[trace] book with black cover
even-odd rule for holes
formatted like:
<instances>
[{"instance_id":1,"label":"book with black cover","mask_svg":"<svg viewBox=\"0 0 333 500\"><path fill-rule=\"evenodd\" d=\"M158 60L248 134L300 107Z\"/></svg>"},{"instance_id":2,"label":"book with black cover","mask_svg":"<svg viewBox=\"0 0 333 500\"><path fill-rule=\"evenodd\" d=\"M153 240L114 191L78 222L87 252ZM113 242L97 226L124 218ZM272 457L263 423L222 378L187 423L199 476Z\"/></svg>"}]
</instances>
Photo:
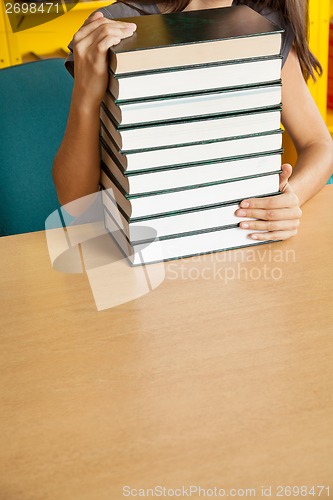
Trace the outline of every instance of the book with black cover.
<instances>
[{"instance_id":1,"label":"book with black cover","mask_svg":"<svg viewBox=\"0 0 333 500\"><path fill-rule=\"evenodd\" d=\"M133 150L164 147L179 144L186 144L218 139L222 136L226 139L231 137L262 133L268 130L278 130L280 126L281 110L278 106L278 108L270 108L263 110L257 110L249 111L245 113L221 116L199 117L175 122L144 124L133 126L116 127L113 123L111 118L107 110L102 108L100 117L103 124L109 131L119 149L120 153L125 150Z\"/></svg>"},{"instance_id":2,"label":"book with black cover","mask_svg":"<svg viewBox=\"0 0 333 500\"><path fill-rule=\"evenodd\" d=\"M133 243L138 243L146 239L145 234L146 228L149 227L160 237L173 236L206 230L208 229L237 226L240 221L250 220L249 219L236 217L235 212L239 207L240 199L236 202L222 203L212 207L202 207L185 211L146 216L144 217L128 217L124 211L117 204L112 190L108 189L102 191L103 203L105 210L105 219L110 225L114 225L115 230L121 230L125 235L129 242Z\"/></svg>"},{"instance_id":3,"label":"book with black cover","mask_svg":"<svg viewBox=\"0 0 333 500\"><path fill-rule=\"evenodd\" d=\"M265 154L254 155L247 157L223 159L212 161L208 163L197 163L191 166L172 167L161 170L158 169L136 173L123 172L113 159L112 154L108 149L106 145L102 145L101 149L102 167L107 176L127 194L135 195L164 190L177 189L185 187L189 185L200 185L212 182L230 181L255 175L263 175L280 169L281 163L281 151L269 152Z\"/></svg>"},{"instance_id":4,"label":"book with black cover","mask_svg":"<svg viewBox=\"0 0 333 500\"><path fill-rule=\"evenodd\" d=\"M129 100L133 101L146 98L179 95L189 95L204 91L215 91L221 89L230 89L266 83L277 82L281 77L281 69L282 59L280 55L269 57L261 57L249 59L212 63L204 65L189 66L150 72L119 75L115 77L111 74L109 80L109 90L116 100Z\"/></svg>"},{"instance_id":5,"label":"book with black cover","mask_svg":"<svg viewBox=\"0 0 333 500\"><path fill-rule=\"evenodd\" d=\"M263 175L252 176L228 182L215 182L198 186L193 186L189 185L182 189L166 190L136 195L126 195L110 178L102 169L100 181L103 188L112 190L115 201L128 217L142 217L167 213L183 211L201 207L217 205L222 202L229 202L256 196L278 193L280 168L278 171Z\"/></svg>"},{"instance_id":6,"label":"book with black cover","mask_svg":"<svg viewBox=\"0 0 333 500\"><path fill-rule=\"evenodd\" d=\"M214 62L276 55L280 50L282 29L277 26L247 6L242 6L229 7L135 17L124 18L120 21L136 23L137 29L135 33L110 49L110 67L115 74L131 73Z\"/></svg>"},{"instance_id":7,"label":"book with black cover","mask_svg":"<svg viewBox=\"0 0 333 500\"><path fill-rule=\"evenodd\" d=\"M166 237L157 237L153 240L136 241L135 237L133 242L129 242L124 232L115 225L112 218L106 217L105 223L107 228L114 240L133 266L188 257L203 254L257 245L270 242L268 241L256 241L248 238L252 231L242 229L239 227L221 227L187 233L182 233ZM141 228L138 233L138 235L150 237L152 233L156 235L149 225L145 229Z\"/></svg>"},{"instance_id":8,"label":"book with black cover","mask_svg":"<svg viewBox=\"0 0 333 500\"><path fill-rule=\"evenodd\" d=\"M270 84L236 88L232 89L221 89L214 91L204 91L197 94L179 96L164 96L157 98L144 99L133 101L121 100L115 100L108 90L105 95L103 104L111 115L115 125L123 126L174 121L187 118L194 118L200 116L213 116L246 111L256 109L262 109L281 105L281 82L279 81Z\"/></svg>"},{"instance_id":9,"label":"book with black cover","mask_svg":"<svg viewBox=\"0 0 333 500\"><path fill-rule=\"evenodd\" d=\"M197 163L209 162L213 160L232 158L274 151L280 151L282 146L282 129L264 132L260 134L238 136L226 139L222 137L221 139L193 143L184 145L180 144L170 146L166 148L154 148L120 152L107 129L102 124L101 131L101 142L106 144L112 153L114 160L124 172L138 172L176 167L187 165L193 165Z\"/></svg>"}]
</instances>

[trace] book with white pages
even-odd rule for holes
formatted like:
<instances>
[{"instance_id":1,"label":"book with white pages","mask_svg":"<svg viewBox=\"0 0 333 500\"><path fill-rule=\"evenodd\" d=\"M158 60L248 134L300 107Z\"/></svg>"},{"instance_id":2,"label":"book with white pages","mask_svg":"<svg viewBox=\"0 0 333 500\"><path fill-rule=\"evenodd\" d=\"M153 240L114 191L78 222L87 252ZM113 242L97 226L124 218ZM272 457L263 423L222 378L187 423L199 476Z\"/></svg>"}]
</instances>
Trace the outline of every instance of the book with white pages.
<instances>
[{"instance_id":1,"label":"book with white pages","mask_svg":"<svg viewBox=\"0 0 333 500\"><path fill-rule=\"evenodd\" d=\"M136 174L128 173L123 174L112 157L112 153L108 150L107 146L102 144L101 150L102 168L107 175L122 188L125 193L134 195L186 187L190 183L193 185L200 185L209 183L233 180L249 176L266 174L280 169L281 165L281 151L268 154L236 159L231 159L187 166L162 170L144 171Z\"/></svg>"},{"instance_id":2,"label":"book with white pages","mask_svg":"<svg viewBox=\"0 0 333 500\"><path fill-rule=\"evenodd\" d=\"M100 179L100 183L103 189L112 189L116 202L125 214L129 217L142 217L187 210L208 206L212 206L220 204L250 197L277 193L279 190L279 175L280 171L260 176L255 176L228 182L222 182L199 186L188 186L183 189L166 191L141 195L125 195L102 169Z\"/></svg>"},{"instance_id":3,"label":"book with white pages","mask_svg":"<svg viewBox=\"0 0 333 500\"><path fill-rule=\"evenodd\" d=\"M279 108L247 112L243 114L230 115L207 117L197 117L197 118L174 123L144 124L133 126L124 127L117 129L107 111L101 106L100 116L101 121L114 140L120 152L163 147L179 144L185 145L191 143L220 139L222 137L225 139L238 136L258 134L270 130L276 130L280 127L281 117L281 109Z\"/></svg>"},{"instance_id":4,"label":"book with white pages","mask_svg":"<svg viewBox=\"0 0 333 500\"><path fill-rule=\"evenodd\" d=\"M238 226L242 221L254 220L247 217L239 217L234 214L239 207L241 200L237 202L223 203L213 207L203 207L181 212L176 212L158 215L135 218L129 218L117 204L114 198L114 192L110 189L105 189L101 191L103 201L105 222L108 220L109 227L113 224L116 230L121 230L125 235L129 242L133 243L138 243L147 240L147 227L154 231L159 238L174 236L178 234L185 234L219 228L234 227Z\"/></svg>"},{"instance_id":5,"label":"book with white pages","mask_svg":"<svg viewBox=\"0 0 333 500\"><path fill-rule=\"evenodd\" d=\"M112 116L115 123L120 128L124 125L132 125L155 122L162 122L178 120L185 118L193 118L199 116L211 116L239 112L254 109L264 109L268 107L281 106L281 83L277 82L269 85L260 85L253 87L237 88L229 90L222 89L210 92L202 92L198 94L178 96L167 96L158 98L133 101L116 101L108 90L105 95L103 100L104 104Z\"/></svg>"},{"instance_id":6,"label":"book with white pages","mask_svg":"<svg viewBox=\"0 0 333 500\"><path fill-rule=\"evenodd\" d=\"M228 139L220 138L222 139L195 143L193 144L170 146L166 148L151 148L147 150L128 151L120 152L106 128L102 124L100 132L101 137L112 153L115 161L124 172L136 172L155 169L160 169L207 162L214 160L253 155L258 153L262 154L266 152L280 151L282 146L282 130L280 129L258 134L233 137Z\"/></svg>"},{"instance_id":7,"label":"book with white pages","mask_svg":"<svg viewBox=\"0 0 333 500\"><path fill-rule=\"evenodd\" d=\"M156 237L154 241L150 241L131 243L130 244L123 231L119 230L110 217L105 220L107 229L114 240L133 266L171 260L209 253L217 252L268 243L269 240L259 242L249 238L250 234L254 231L234 227L216 228L205 231L174 235L169 238L162 238ZM151 229L148 225L146 233L151 234ZM142 234L145 232L141 229L138 234Z\"/></svg>"},{"instance_id":8,"label":"book with white pages","mask_svg":"<svg viewBox=\"0 0 333 500\"><path fill-rule=\"evenodd\" d=\"M119 75L115 76L110 73L108 89L116 100L131 100L171 95L184 94L188 95L210 90L239 88L240 84L244 86L275 82L281 79L282 56L275 56L248 60L238 60L229 62L209 64L197 66L150 72Z\"/></svg>"},{"instance_id":9,"label":"book with white pages","mask_svg":"<svg viewBox=\"0 0 333 500\"><path fill-rule=\"evenodd\" d=\"M283 30L268 19L249 7L244 5L219 8L177 12L125 18L120 20L127 22L136 23L137 29L133 35L122 40L117 44L111 47L109 51L109 64L112 71L117 74L132 72L155 70L211 62L244 59L259 56L279 54L281 49L281 39Z\"/></svg>"}]
</instances>

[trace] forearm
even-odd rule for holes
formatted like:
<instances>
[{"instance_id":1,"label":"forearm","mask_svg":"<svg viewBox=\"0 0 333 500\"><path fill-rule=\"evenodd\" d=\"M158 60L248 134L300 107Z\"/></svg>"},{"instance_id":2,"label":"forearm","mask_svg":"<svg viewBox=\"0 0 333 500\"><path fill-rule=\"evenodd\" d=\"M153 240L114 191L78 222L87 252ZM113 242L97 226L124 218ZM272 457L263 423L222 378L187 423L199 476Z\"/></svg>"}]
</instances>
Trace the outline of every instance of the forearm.
<instances>
[{"instance_id":1,"label":"forearm","mask_svg":"<svg viewBox=\"0 0 333 500\"><path fill-rule=\"evenodd\" d=\"M312 143L298 151L298 159L291 176L289 182L292 188L298 197L301 205L302 205L317 193L322 188L333 173L333 142L329 139L327 140L319 141Z\"/></svg>"},{"instance_id":2,"label":"forearm","mask_svg":"<svg viewBox=\"0 0 333 500\"><path fill-rule=\"evenodd\" d=\"M99 182L100 170L99 135L99 106L91 103L84 103L74 88L72 99L66 130L62 143L55 158L53 168L53 176L60 204L65 204L97 191Z\"/></svg>"}]
</instances>

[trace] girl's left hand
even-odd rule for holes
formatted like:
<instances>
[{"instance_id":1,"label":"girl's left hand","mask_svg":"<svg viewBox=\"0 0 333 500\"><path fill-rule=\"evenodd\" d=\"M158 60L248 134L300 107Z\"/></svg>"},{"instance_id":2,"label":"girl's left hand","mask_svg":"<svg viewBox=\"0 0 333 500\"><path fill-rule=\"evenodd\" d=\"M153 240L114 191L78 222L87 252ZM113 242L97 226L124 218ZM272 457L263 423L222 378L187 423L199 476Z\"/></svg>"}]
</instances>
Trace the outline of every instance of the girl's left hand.
<instances>
[{"instance_id":1,"label":"girl's left hand","mask_svg":"<svg viewBox=\"0 0 333 500\"><path fill-rule=\"evenodd\" d=\"M280 188L281 194L273 197L247 199L242 201L239 209L234 213L240 217L246 217L258 219L240 223L240 227L244 229L252 229L262 231L262 233L254 233L249 236L252 239L260 241L273 240L285 240L297 234L297 230L299 226L302 213L300 206L299 200L288 181L292 171L292 167L288 164L283 164L280 176Z\"/></svg>"}]
</instances>

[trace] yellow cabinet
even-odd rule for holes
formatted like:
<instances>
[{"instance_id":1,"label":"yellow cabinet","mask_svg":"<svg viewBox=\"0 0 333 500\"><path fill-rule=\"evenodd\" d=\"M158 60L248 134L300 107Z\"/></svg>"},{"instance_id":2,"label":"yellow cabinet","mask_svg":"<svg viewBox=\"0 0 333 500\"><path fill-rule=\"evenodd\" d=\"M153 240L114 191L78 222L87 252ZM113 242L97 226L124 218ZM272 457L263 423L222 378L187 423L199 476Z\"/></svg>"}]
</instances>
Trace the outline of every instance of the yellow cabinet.
<instances>
[{"instance_id":1,"label":"yellow cabinet","mask_svg":"<svg viewBox=\"0 0 333 500\"><path fill-rule=\"evenodd\" d=\"M329 34L329 23L332 11L333 14L333 0L309 0L310 34L310 48L311 50L321 63L324 72L322 78L317 78L317 82L315 84L311 79L309 82L309 87L317 105L324 119L331 130L329 131L333 132L333 129L329 114L327 111L327 86L328 64Z\"/></svg>"},{"instance_id":2,"label":"yellow cabinet","mask_svg":"<svg viewBox=\"0 0 333 500\"><path fill-rule=\"evenodd\" d=\"M5 17L5 13L4 11L5 7L3 2L0 2L0 69L9 66L11 63L8 47L7 32L7 30L5 24L6 19Z\"/></svg>"},{"instance_id":3,"label":"yellow cabinet","mask_svg":"<svg viewBox=\"0 0 333 500\"><path fill-rule=\"evenodd\" d=\"M7 52L2 55L3 47L2 37L0 40L0 58L5 60L2 67L20 63L25 60L29 54L33 54L37 57L44 57L53 53L65 56L64 52L68 52L67 46L73 35L80 27L89 15L98 8L111 4L112 0L106 1L97 1L79 2L70 10L65 14L58 17L50 21L39 25L32 28L13 33L4 10L4 2L0 2L0 37L4 35L7 39ZM26 14L22 19L22 28L24 23L29 21L28 16L36 16L36 14ZM1 29L3 24L5 30Z\"/></svg>"}]
</instances>

